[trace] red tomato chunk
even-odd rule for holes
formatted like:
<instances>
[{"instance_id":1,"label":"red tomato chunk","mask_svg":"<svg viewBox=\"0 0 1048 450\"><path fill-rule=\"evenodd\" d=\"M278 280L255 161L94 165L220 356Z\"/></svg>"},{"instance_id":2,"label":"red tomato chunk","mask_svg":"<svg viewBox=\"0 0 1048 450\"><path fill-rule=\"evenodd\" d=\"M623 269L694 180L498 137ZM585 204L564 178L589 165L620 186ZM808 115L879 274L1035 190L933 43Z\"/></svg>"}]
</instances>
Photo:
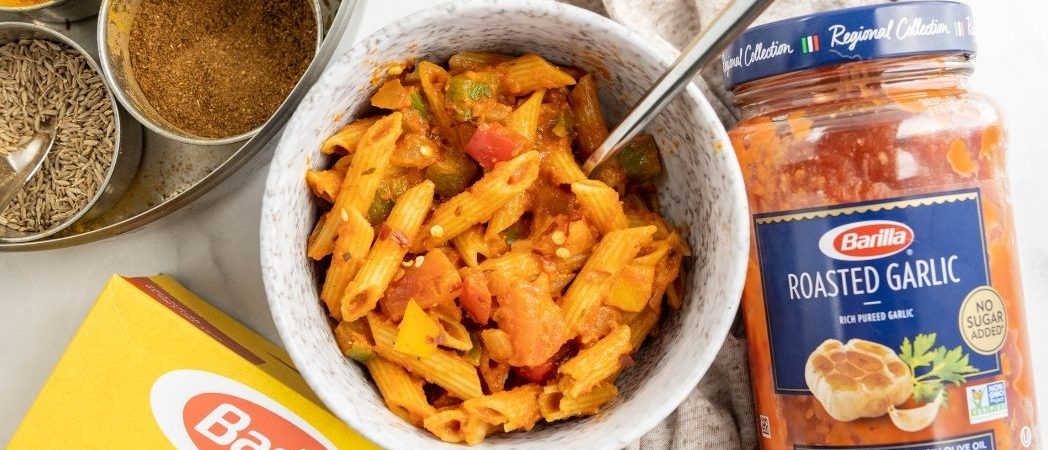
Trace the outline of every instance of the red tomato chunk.
<instances>
[{"instance_id":1,"label":"red tomato chunk","mask_svg":"<svg viewBox=\"0 0 1048 450\"><path fill-rule=\"evenodd\" d=\"M498 123L486 123L479 126L466 145L466 152L488 171L497 163L511 159L523 151L527 142L526 138L514 131Z\"/></svg>"},{"instance_id":2,"label":"red tomato chunk","mask_svg":"<svg viewBox=\"0 0 1048 450\"><path fill-rule=\"evenodd\" d=\"M486 325L490 318L492 306L492 295L488 286L486 277L481 272L476 272L468 275L464 278L462 288L460 299L461 305L473 321L480 325Z\"/></svg>"},{"instance_id":3,"label":"red tomato chunk","mask_svg":"<svg viewBox=\"0 0 1048 450\"><path fill-rule=\"evenodd\" d=\"M395 322L399 322L403 317L408 302L413 299L421 308L426 309L453 301L461 289L462 281L454 266L444 253L438 249L434 249L426 253L420 266L407 268L402 277L391 283L385 295L380 301L381 307Z\"/></svg>"},{"instance_id":4,"label":"red tomato chunk","mask_svg":"<svg viewBox=\"0 0 1048 450\"><path fill-rule=\"evenodd\" d=\"M500 328L509 335L513 350L513 355L508 362L513 366L537 366L543 364L556 354L567 339L567 325L559 308L548 292L530 283L514 279L504 295L498 297L499 306L494 317Z\"/></svg>"}]
</instances>

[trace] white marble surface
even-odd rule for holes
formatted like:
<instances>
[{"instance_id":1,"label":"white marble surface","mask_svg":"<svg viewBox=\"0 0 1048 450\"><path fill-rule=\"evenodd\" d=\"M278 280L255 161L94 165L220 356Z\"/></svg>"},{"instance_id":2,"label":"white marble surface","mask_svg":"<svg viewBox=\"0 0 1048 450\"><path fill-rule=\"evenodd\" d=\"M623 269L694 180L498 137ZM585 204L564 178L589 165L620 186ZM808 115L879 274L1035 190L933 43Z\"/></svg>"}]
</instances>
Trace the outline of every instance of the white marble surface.
<instances>
[{"instance_id":1,"label":"white marble surface","mask_svg":"<svg viewBox=\"0 0 1048 450\"><path fill-rule=\"evenodd\" d=\"M6 443L109 276L115 273L138 275L161 273L173 275L189 288L271 340L279 342L267 309L258 264L257 235L264 169L258 161L246 169L222 195L215 195L155 224L125 236L85 246L44 252L0 255L0 406L0 443ZM1048 100L1045 78L1048 68L1048 37L1041 23L1048 18L1048 4L1037 0L974 0L980 47L973 87L996 98L1007 113L1011 143L1010 164L1032 347L1043 429L1048 408L1048 331L1041 321L1048 317L1048 304L1041 296L1048 291L1048 234L1041 231L1048 220L1048 130L1044 121ZM365 9L361 36L432 2L425 0L401 0L396 2L372 1Z\"/></svg>"}]
</instances>

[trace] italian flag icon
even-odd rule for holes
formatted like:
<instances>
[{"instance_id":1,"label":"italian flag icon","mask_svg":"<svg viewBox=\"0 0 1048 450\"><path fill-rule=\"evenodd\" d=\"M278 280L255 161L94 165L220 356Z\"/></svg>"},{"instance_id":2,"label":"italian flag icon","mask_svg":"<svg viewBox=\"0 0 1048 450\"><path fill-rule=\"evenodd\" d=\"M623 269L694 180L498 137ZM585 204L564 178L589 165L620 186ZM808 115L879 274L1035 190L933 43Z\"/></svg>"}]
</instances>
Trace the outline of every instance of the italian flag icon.
<instances>
[{"instance_id":1,"label":"italian flag icon","mask_svg":"<svg viewBox=\"0 0 1048 450\"><path fill-rule=\"evenodd\" d=\"M819 37L817 33L800 38L801 44L802 53L805 54L820 51Z\"/></svg>"}]
</instances>

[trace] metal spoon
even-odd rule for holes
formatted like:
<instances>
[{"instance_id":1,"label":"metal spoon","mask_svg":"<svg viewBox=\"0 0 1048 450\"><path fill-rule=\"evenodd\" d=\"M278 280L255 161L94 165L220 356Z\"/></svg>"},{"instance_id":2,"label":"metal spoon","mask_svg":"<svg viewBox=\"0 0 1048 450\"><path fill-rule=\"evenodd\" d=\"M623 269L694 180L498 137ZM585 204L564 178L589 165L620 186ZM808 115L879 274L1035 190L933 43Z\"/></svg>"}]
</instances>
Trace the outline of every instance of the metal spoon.
<instances>
[{"instance_id":1,"label":"metal spoon","mask_svg":"<svg viewBox=\"0 0 1048 450\"><path fill-rule=\"evenodd\" d=\"M634 137L682 90L688 85L699 70L719 56L723 49L740 34L771 4L773 0L734 0L713 22L706 30L693 40L677 59L631 110L622 122L617 125L602 143L589 157L581 169L588 175L603 162L618 152L622 145Z\"/></svg>"},{"instance_id":2,"label":"metal spoon","mask_svg":"<svg viewBox=\"0 0 1048 450\"><path fill-rule=\"evenodd\" d=\"M6 210L7 205L41 167L42 163L52 148L56 134L56 121L52 118L44 120L36 134L22 147L7 154L0 163L0 211Z\"/></svg>"}]
</instances>

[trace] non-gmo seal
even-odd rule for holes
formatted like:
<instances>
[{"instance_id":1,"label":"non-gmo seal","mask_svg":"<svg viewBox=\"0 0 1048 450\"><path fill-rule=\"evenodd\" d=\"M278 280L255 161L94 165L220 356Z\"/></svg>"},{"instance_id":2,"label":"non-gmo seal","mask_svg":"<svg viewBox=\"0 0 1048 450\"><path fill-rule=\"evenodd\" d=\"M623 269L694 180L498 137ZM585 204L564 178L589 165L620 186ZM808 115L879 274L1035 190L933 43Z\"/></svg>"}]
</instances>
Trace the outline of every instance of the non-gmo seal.
<instances>
[{"instance_id":1,"label":"non-gmo seal","mask_svg":"<svg viewBox=\"0 0 1048 450\"><path fill-rule=\"evenodd\" d=\"M980 354L989 355L997 353L1001 348L1005 340L1007 325L1007 314L1003 300L997 291L989 286L982 286L974 289L967 295L960 308L959 315L959 325L962 337L968 346L974 351Z\"/></svg>"}]
</instances>

